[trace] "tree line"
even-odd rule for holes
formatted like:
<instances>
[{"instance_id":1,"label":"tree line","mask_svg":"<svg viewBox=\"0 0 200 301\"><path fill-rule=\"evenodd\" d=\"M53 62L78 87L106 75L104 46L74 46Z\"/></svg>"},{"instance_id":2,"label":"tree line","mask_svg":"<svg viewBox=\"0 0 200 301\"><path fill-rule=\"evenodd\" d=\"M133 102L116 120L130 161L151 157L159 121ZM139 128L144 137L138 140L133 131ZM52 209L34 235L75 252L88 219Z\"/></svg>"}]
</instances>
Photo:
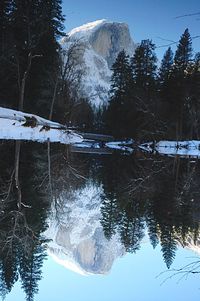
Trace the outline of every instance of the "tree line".
<instances>
[{"instance_id":1,"label":"tree line","mask_svg":"<svg viewBox=\"0 0 200 301\"><path fill-rule=\"evenodd\" d=\"M143 40L136 49L134 55L130 58L124 51L120 52L112 68L112 74L110 96L110 101L108 106L104 112L105 129L114 135L119 137L128 136L135 137L139 139L181 139L199 139L200 110L200 53L193 54L192 43L192 39L187 28L177 44L175 55L170 46L166 51L160 64L158 64L158 60L155 53L156 45L150 40Z\"/></svg>"}]
</instances>

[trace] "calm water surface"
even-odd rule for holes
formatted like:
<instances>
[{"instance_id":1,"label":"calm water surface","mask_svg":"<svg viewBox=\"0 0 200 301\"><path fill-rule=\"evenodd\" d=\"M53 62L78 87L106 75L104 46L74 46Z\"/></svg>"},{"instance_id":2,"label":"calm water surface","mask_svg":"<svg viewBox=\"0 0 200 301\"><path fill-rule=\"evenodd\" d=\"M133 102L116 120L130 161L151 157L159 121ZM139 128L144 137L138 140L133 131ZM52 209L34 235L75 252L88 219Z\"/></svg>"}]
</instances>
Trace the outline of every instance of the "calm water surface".
<instances>
[{"instance_id":1,"label":"calm water surface","mask_svg":"<svg viewBox=\"0 0 200 301\"><path fill-rule=\"evenodd\" d=\"M199 275L200 263L198 255L200 248L199 222L200 218L200 168L199 160L146 154L138 152L126 156L115 151L112 155L73 154L67 146L30 143L0 142L0 242L1 246L0 259L0 293L3 299L10 301L21 300L88 300L114 301L123 300L155 301L160 300L198 300L200 293Z\"/></svg>"}]
</instances>

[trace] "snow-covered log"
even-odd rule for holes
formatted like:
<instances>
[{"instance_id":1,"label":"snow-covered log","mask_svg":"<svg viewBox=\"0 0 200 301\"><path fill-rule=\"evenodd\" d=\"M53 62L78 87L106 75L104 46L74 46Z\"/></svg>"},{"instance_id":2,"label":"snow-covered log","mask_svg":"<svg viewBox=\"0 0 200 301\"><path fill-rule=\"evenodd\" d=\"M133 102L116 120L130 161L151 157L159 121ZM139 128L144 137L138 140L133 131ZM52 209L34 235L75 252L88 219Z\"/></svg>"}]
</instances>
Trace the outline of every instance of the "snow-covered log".
<instances>
[{"instance_id":1,"label":"snow-covered log","mask_svg":"<svg viewBox=\"0 0 200 301\"><path fill-rule=\"evenodd\" d=\"M55 122L53 122L35 115L0 107L0 139L9 140L24 140L42 142L58 142L64 144L69 144L78 143L83 141L83 137L71 130L68 130L67 127Z\"/></svg>"}]
</instances>

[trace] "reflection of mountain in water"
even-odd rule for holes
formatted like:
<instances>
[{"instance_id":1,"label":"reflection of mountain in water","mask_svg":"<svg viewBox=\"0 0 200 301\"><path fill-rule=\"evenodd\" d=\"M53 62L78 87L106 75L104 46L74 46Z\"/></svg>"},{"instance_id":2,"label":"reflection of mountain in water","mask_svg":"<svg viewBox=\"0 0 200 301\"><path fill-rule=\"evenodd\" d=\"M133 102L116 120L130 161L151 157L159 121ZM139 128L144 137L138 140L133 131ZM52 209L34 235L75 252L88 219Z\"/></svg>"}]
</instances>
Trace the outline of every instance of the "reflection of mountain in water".
<instances>
[{"instance_id":1,"label":"reflection of mountain in water","mask_svg":"<svg viewBox=\"0 0 200 301\"><path fill-rule=\"evenodd\" d=\"M138 252L143 239L147 234L154 249L160 243L164 261L169 268L176 256L176 250L178 246L199 250L200 237L199 232L200 209L199 200L200 174L200 162L196 159L188 160L148 154L149 153L136 153L129 156L121 156L115 152L112 156L94 156L71 154L66 146L58 145L40 145L16 142L11 144L3 142L0 146L1 153L0 164L1 173L0 178L0 243L1 247L0 258L0 267L1 293L3 297L10 292L16 281L20 278L23 289L30 300L38 290L38 284L41 277L43 260L45 256L45 245L48 244L49 253L61 264L81 274L105 274L109 272L116 258L128 252ZM19 168L17 175L21 186L17 186L13 172L16 168L16 161ZM45 229L50 206L53 213L48 219L49 229ZM53 241L47 242L43 236L44 232Z\"/></svg>"},{"instance_id":2,"label":"reflection of mountain in water","mask_svg":"<svg viewBox=\"0 0 200 301\"><path fill-rule=\"evenodd\" d=\"M111 240L109 240L104 236L103 228L100 223L101 215L100 206L101 208L101 197L103 192L102 187L98 187L90 183L83 189L76 191L73 197L75 201L70 201L66 198L64 205L63 211L61 214L59 222L55 220L55 213L52 217L51 216L50 226L46 234L47 238L51 238L53 241L49 245L49 252L54 258L58 262L68 268L82 274L105 274L109 272L116 258L124 254L124 248L120 242L119 243L118 235L113 236ZM54 214L55 212L55 207L53 208Z\"/></svg>"},{"instance_id":3,"label":"reflection of mountain in water","mask_svg":"<svg viewBox=\"0 0 200 301\"><path fill-rule=\"evenodd\" d=\"M154 249L160 243L164 261L169 269L175 257L176 251L179 246L186 247L192 249L198 249L199 235L199 218L200 214L199 199L199 162L181 160L175 161L170 158L156 156L154 161L151 156L138 158L120 156L116 154L111 157L94 160L89 169L93 171L92 180L85 187L74 192L71 200L63 194L63 211L57 215L54 207L54 214L51 219L47 236L53 240L49 245L50 254L60 263L69 268L83 274L98 273L106 273L110 270L115 259L126 252L137 252L140 248L143 239L147 234ZM95 181L95 176L101 184L99 188ZM60 219L56 222L55 217Z\"/></svg>"}]
</instances>

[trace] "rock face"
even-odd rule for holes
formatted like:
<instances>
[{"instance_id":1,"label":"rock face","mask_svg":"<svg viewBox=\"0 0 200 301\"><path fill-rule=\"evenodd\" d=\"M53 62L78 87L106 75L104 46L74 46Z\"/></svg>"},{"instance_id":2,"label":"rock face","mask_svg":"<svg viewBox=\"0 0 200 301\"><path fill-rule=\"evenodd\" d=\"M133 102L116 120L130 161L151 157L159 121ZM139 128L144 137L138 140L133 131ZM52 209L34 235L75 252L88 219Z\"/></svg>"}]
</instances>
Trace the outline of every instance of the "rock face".
<instances>
[{"instance_id":1,"label":"rock face","mask_svg":"<svg viewBox=\"0 0 200 301\"><path fill-rule=\"evenodd\" d=\"M123 255L125 251L116 234L109 240L106 239L100 222L101 214L100 210L101 202L102 189L91 184L87 184L85 188L75 193L73 201L66 200L61 214L56 214L54 207L53 210L53 215L49 223L49 229L45 232L46 237L52 240L49 244L48 250L50 255L60 264L82 275L95 274L107 274L110 270L116 258ZM59 217L59 221L55 217Z\"/></svg>"},{"instance_id":2,"label":"rock face","mask_svg":"<svg viewBox=\"0 0 200 301\"><path fill-rule=\"evenodd\" d=\"M89 41L93 49L106 60L107 63L109 68L111 68L119 52L123 50L123 49L130 55L132 55L134 50L135 46L130 36L129 28L128 28L127 24L123 23L109 23L105 22L102 26L100 26L97 30L93 32L89 39Z\"/></svg>"},{"instance_id":3,"label":"rock face","mask_svg":"<svg viewBox=\"0 0 200 301\"><path fill-rule=\"evenodd\" d=\"M94 107L98 107L107 104L108 98L108 92L110 88L111 70L110 70L119 52L125 50L128 55L133 55L136 46L131 38L128 26L125 23L109 22L105 20L100 20L83 25L74 29L68 33L67 37L62 40L61 45L66 50L73 41L77 41L82 44L83 51L80 54L85 72L83 78L82 84L83 88L82 90L83 96L87 97Z\"/></svg>"}]
</instances>

